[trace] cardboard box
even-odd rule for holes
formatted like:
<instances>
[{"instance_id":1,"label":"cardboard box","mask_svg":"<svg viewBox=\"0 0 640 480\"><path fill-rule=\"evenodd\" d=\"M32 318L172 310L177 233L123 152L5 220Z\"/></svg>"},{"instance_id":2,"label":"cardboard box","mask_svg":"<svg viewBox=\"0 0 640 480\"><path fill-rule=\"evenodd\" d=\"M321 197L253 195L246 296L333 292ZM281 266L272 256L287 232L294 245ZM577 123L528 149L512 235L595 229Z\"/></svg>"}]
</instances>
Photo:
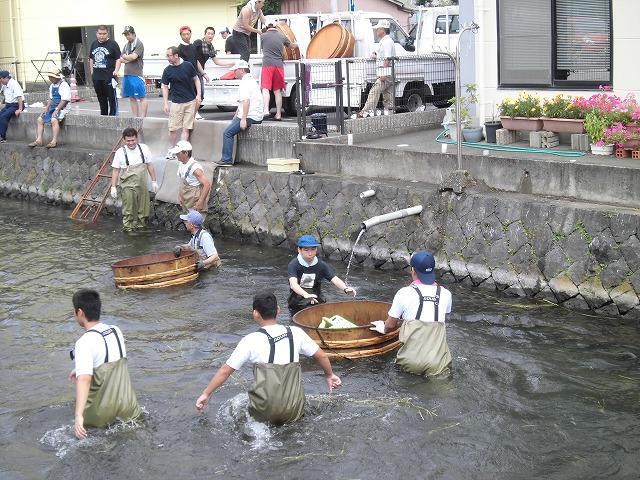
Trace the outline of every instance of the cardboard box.
<instances>
[{"instance_id":1,"label":"cardboard box","mask_svg":"<svg viewBox=\"0 0 640 480\"><path fill-rule=\"evenodd\" d=\"M277 172L294 172L300 170L300 160L293 158L273 158L267 160L268 171Z\"/></svg>"}]
</instances>

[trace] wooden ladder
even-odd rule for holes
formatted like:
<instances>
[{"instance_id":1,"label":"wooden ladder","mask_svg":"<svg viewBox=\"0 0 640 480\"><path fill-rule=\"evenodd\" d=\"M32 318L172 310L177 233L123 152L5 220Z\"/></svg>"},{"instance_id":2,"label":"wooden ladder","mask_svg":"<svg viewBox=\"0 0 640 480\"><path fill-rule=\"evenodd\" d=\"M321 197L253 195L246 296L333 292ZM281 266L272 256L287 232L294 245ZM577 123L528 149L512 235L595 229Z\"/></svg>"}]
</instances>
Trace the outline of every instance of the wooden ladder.
<instances>
[{"instance_id":1,"label":"wooden ladder","mask_svg":"<svg viewBox=\"0 0 640 480\"><path fill-rule=\"evenodd\" d=\"M113 158L115 154L124 140L122 136L116 145L108 156L100 169L94 178L84 195L71 214L71 218L81 220L90 220L94 223L98 218L110 193L111 181L112 175L104 172L110 167ZM102 194L95 199L90 197L92 191L97 188L102 188ZM101 179L108 179L107 183L105 187L97 187ZM93 216L89 217L93 211Z\"/></svg>"}]
</instances>

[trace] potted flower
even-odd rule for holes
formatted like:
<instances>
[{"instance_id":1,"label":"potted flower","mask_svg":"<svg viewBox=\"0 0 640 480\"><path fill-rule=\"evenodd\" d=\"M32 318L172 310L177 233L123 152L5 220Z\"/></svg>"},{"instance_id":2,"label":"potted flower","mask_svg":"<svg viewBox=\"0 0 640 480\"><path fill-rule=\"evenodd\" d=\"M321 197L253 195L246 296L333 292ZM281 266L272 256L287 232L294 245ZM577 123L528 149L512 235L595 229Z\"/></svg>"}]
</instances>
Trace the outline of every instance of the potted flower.
<instances>
[{"instance_id":1,"label":"potted flower","mask_svg":"<svg viewBox=\"0 0 640 480\"><path fill-rule=\"evenodd\" d=\"M600 155L610 155L613 151L613 142L605 143L605 130L609 128L612 123L610 115L606 112L602 112L596 108L591 108L587 113L585 119L584 128L591 141L591 150L593 154Z\"/></svg>"},{"instance_id":2,"label":"potted flower","mask_svg":"<svg viewBox=\"0 0 640 480\"><path fill-rule=\"evenodd\" d=\"M619 148L623 148L635 150L640 149L640 131L634 126L627 125L620 122L618 122L611 125L604 130L603 140L605 144L612 144Z\"/></svg>"},{"instance_id":3,"label":"potted flower","mask_svg":"<svg viewBox=\"0 0 640 480\"><path fill-rule=\"evenodd\" d=\"M482 127L468 127L464 126L471 123L471 116L470 109L473 104L477 103L478 99L477 94L477 84L465 84L464 87L466 92L466 96L461 96L459 100L460 106L460 122L463 126L462 130L465 141L472 142L478 142L482 140ZM451 123L456 124L458 113L455 108L452 110L453 120ZM457 99L454 97L450 99L451 104L456 104Z\"/></svg>"},{"instance_id":4,"label":"potted flower","mask_svg":"<svg viewBox=\"0 0 640 480\"><path fill-rule=\"evenodd\" d=\"M585 132L584 127L584 121L587 111L587 100L583 97L574 97L570 95L559 94L551 99L545 99L542 106L544 129L549 131L556 132L576 133L580 134Z\"/></svg>"},{"instance_id":5,"label":"potted flower","mask_svg":"<svg viewBox=\"0 0 640 480\"><path fill-rule=\"evenodd\" d=\"M499 106L501 120L503 127L512 130L528 130L537 131L543 129L543 122L540 118L542 111L540 99L538 96L533 96L523 91L519 93L517 98L514 100L507 98L502 101Z\"/></svg>"}]
</instances>

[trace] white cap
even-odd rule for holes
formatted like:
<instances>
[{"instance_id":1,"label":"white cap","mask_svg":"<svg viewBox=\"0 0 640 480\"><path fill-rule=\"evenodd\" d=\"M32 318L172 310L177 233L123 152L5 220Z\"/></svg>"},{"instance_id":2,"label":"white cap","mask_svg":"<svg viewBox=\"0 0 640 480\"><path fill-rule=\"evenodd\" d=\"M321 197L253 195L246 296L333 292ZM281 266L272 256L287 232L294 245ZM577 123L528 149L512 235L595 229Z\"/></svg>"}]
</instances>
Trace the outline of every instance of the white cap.
<instances>
[{"instance_id":1,"label":"white cap","mask_svg":"<svg viewBox=\"0 0 640 480\"><path fill-rule=\"evenodd\" d=\"M181 152L184 151L192 151L193 149L191 144L187 141L179 141L174 148L170 149L170 153L176 154Z\"/></svg>"},{"instance_id":2,"label":"white cap","mask_svg":"<svg viewBox=\"0 0 640 480\"><path fill-rule=\"evenodd\" d=\"M250 68L249 64L246 61L242 60L237 60L235 64L228 70L230 71L234 71L238 69L246 69Z\"/></svg>"},{"instance_id":3,"label":"white cap","mask_svg":"<svg viewBox=\"0 0 640 480\"><path fill-rule=\"evenodd\" d=\"M384 19L382 19L378 21L378 24L373 26L374 29L383 28L388 29L390 28L390 24L388 20Z\"/></svg>"}]
</instances>

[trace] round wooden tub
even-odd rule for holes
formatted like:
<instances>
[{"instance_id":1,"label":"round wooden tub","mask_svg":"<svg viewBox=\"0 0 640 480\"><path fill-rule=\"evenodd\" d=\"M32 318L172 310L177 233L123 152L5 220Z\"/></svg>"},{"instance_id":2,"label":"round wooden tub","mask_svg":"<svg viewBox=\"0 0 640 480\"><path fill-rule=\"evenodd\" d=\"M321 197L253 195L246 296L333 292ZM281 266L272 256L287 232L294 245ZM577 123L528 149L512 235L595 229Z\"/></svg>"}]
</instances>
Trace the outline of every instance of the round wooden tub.
<instances>
[{"instance_id":1,"label":"round wooden tub","mask_svg":"<svg viewBox=\"0 0 640 480\"><path fill-rule=\"evenodd\" d=\"M293 316L293 323L304 330L325 352L331 358L360 358L381 355L397 348L400 344L398 339L399 329L384 335L370 329L372 320L385 320L391 304L386 302L368 301L346 301L344 302L326 303L306 308ZM318 328L323 317L330 317L337 314L359 326L354 328L340 329Z\"/></svg>"},{"instance_id":2,"label":"round wooden tub","mask_svg":"<svg viewBox=\"0 0 640 480\"><path fill-rule=\"evenodd\" d=\"M196 264L198 260L197 252L189 250L183 250L178 258L172 251L134 257L116 262L112 266L116 286L124 289L139 289L158 288L186 283L196 279L199 274L196 270Z\"/></svg>"},{"instance_id":3,"label":"round wooden tub","mask_svg":"<svg viewBox=\"0 0 640 480\"><path fill-rule=\"evenodd\" d=\"M354 37L348 29L338 23L331 23L320 29L312 39L307 48L306 58L313 59L324 59L352 57L355 43Z\"/></svg>"},{"instance_id":4,"label":"round wooden tub","mask_svg":"<svg viewBox=\"0 0 640 480\"><path fill-rule=\"evenodd\" d=\"M276 29L281 33L286 36L289 41L296 44L296 39L295 35L291 29L287 24L279 21L276 25ZM283 58L285 60L299 60L301 57L299 48L295 49L290 47L284 47Z\"/></svg>"}]
</instances>

